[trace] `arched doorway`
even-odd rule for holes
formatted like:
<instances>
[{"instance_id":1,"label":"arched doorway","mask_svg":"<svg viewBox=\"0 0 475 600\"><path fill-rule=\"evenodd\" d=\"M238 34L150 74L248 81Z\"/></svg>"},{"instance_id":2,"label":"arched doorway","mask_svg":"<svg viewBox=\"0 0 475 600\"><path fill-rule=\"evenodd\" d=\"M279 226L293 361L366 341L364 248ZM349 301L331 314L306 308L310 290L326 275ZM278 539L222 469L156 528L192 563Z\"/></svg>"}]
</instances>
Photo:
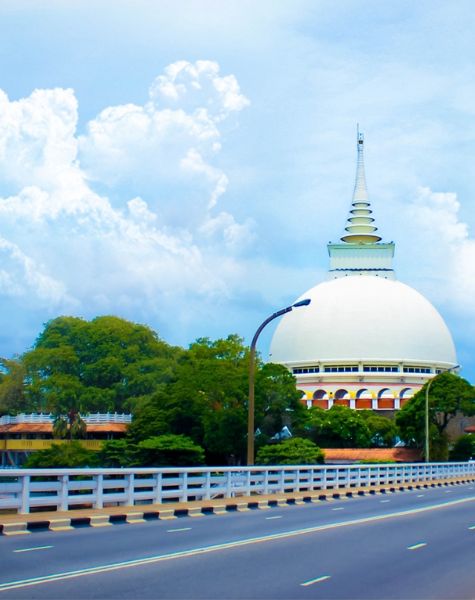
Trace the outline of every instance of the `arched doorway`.
<instances>
[{"instance_id":1,"label":"arched doorway","mask_svg":"<svg viewBox=\"0 0 475 600\"><path fill-rule=\"evenodd\" d=\"M357 391L355 405L356 409L372 409L372 397L371 393L368 389L364 388Z\"/></svg>"},{"instance_id":2,"label":"arched doorway","mask_svg":"<svg viewBox=\"0 0 475 600\"><path fill-rule=\"evenodd\" d=\"M384 388L379 391L378 396L378 409L390 410L394 410L394 396L389 388Z\"/></svg>"},{"instance_id":3,"label":"arched doorway","mask_svg":"<svg viewBox=\"0 0 475 600\"><path fill-rule=\"evenodd\" d=\"M334 397L334 404L337 405L348 406L349 408L350 402L350 396L347 390L343 389L340 389L335 392Z\"/></svg>"}]
</instances>

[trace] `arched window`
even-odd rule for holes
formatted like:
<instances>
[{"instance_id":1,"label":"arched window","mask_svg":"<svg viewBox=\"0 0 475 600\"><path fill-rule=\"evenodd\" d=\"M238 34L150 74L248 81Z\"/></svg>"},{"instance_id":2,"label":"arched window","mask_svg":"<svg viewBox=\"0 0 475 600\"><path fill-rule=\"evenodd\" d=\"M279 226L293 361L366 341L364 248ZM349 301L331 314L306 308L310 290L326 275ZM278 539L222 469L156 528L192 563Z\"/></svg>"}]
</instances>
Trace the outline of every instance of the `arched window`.
<instances>
[{"instance_id":1,"label":"arched window","mask_svg":"<svg viewBox=\"0 0 475 600\"><path fill-rule=\"evenodd\" d=\"M399 395L400 401L400 406L402 407L413 395L414 394L414 390L410 388L405 388L400 391Z\"/></svg>"},{"instance_id":2,"label":"arched window","mask_svg":"<svg viewBox=\"0 0 475 600\"><path fill-rule=\"evenodd\" d=\"M364 388L357 391L355 405L356 409L372 409L372 394L368 389Z\"/></svg>"},{"instance_id":3,"label":"arched window","mask_svg":"<svg viewBox=\"0 0 475 600\"><path fill-rule=\"evenodd\" d=\"M350 402L350 397L348 391L344 389L339 389L335 392L334 397L334 404L338 405L349 406Z\"/></svg>"},{"instance_id":4,"label":"arched window","mask_svg":"<svg viewBox=\"0 0 475 600\"><path fill-rule=\"evenodd\" d=\"M378 396L378 409L390 410L394 409L394 395L389 388L384 388L379 391Z\"/></svg>"},{"instance_id":5,"label":"arched window","mask_svg":"<svg viewBox=\"0 0 475 600\"><path fill-rule=\"evenodd\" d=\"M325 390L321 389L314 391L312 405L321 408L327 409L328 407L328 398L329 398L328 394Z\"/></svg>"}]
</instances>

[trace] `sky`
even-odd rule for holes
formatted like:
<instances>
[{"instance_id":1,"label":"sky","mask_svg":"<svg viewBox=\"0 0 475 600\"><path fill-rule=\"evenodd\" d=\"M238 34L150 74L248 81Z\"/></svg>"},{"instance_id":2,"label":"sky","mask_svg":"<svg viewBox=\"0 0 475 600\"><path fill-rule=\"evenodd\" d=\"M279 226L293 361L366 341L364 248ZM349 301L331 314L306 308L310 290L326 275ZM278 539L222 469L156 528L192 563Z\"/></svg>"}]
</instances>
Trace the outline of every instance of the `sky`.
<instances>
[{"instance_id":1,"label":"sky","mask_svg":"<svg viewBox=\"0 0 475 600\"><path fill-rule=\"evenodd\" d=\"M328 266L326 243L341 238L350 205L356 162L356 123L365 134L365 161L369 194L379 230L385 241L395 241L397 278L418 289L437 307L451 329L465 377L475 381L475 357L472 352L475 333L475 176L475 14L472 1L338 0L159 0L1 0L0 13L0 355L9 357L29 349L47 321L61 314L89 318L109 313L151 326L168 343L187 346L199 337L219 338L236 332L248 342L263 319L324 279ZM259 350L266 358L273 327L261 336Z\"/></svg>"}]
</instances>

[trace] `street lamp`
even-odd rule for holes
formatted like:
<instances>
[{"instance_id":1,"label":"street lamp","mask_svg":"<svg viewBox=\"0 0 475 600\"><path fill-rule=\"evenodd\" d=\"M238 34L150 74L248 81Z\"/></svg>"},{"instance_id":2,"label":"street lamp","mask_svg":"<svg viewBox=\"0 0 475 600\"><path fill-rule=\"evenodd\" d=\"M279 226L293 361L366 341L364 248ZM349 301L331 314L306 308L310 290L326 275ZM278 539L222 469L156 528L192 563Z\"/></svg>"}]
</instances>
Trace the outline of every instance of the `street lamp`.
<instances>
[{"instance_id":1,"label":"street lamp","mask_svg":"<svg viewBox=\"0 0 475 600\"><path fill-rule=\"evenodd\" d=\"M426 463L430 462L430 455L429 432L429 392L431 385L433 381L436 377L430 379L427 385L425 393L425 461ZM456 365L446 370L446 372L450 372L460 367L460 365Z\"/></svg>"},{"instance_id":2,"label":"street lamp","mask_svg":"<svg viewBox=\"0 0 475 600\"><path fill-rule=\"evenodd\" d=\"M255 366L255 358L256 346L259 335L267 324L276 318L290 312L295 308L309 305L311 301L310 299L304 299L274 313L261 324L257 330L252 340L250 348L249 377L248 419L247 448L247 465L254 465L254 388Z\"/></svg>"}]
</instances>

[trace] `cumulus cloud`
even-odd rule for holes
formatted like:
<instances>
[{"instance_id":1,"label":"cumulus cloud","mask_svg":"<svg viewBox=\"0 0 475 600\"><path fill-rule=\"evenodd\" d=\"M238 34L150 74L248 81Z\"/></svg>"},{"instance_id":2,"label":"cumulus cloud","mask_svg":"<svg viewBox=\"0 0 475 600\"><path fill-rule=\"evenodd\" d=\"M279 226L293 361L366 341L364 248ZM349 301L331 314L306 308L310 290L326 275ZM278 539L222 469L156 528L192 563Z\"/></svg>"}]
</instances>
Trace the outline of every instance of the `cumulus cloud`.
<instances>
[{"instance_id":1,"label":"cumulus cloud","mask_svg":"<svg viewBox=\"0 0 475 600\"><path fill-rule=\"evenodd\" d=\"M423 248L423 255L422 260L426 261L421 273L424 277L424 270L435 282L433 293L451 308L475 315L475 307L472 300L475 293L475 238L471 237L468 226L459 218L460 204L455 193L449 192L433 192L430 188L421 187L417 195L408 208L408 215L413 222L413 226L416 231L418 245Z\"/></svg>"},{"instance_id":2,"label":"cumulus cloud","mask_svg":"<svg viewBox=\"0 0 475 600\"><path fill-rule=\"evenodd\" d=\"M232 265L236 254L253 240L253 222L239 223L229 211L218 211L217 204L229 183L227 174L213 162L220 153L223 121L249 104L233 75L222 76L217 63L209 61L179 62L169 66L151 85L149 100L142 106L131 104L107 107L88 124L83 135L77 133L78 104L72 89L35 90L28 98L12 101L0 90L0 220L4 237L0 237L0 294L4 297L28 297L32 305L45 307L54 314L62 310L75 310L88 314L107 311L157 314L194 298L229 296L233 283L232 267L220 269L218 257ZM178 216L175 222L167 218L173 208Z\"/></svg>"}]
</instances>

